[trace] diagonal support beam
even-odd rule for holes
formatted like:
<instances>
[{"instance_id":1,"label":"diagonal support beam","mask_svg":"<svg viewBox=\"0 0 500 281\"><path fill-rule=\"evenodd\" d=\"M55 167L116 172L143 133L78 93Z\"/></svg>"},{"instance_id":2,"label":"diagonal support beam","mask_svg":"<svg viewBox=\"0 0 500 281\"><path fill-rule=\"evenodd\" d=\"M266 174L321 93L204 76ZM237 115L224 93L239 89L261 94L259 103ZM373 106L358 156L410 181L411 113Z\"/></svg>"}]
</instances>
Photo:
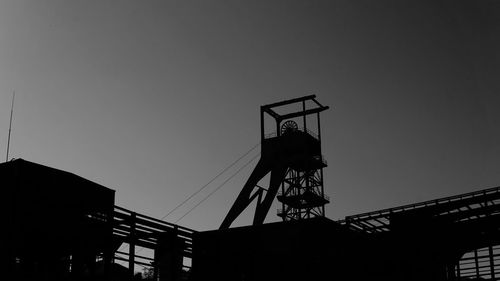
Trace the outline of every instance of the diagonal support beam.
<instances>
[{"instance_id":1,"label":"diagonal support beam","mask_svg":"<svg viewBox=\"0 0 500 281\"><path fill-rule=\"evenodd\" d=\"M268 174L271 170L271 168L267 161L265 161L261 158L245 184L242 190L238 196L235 202L224 219L219 229L228 229L234 221L248 206L256 197L255 194L252 197L252 192L256 187L259 181Z\"/></svg>"},{"instance_id":2,"label":"diagonal support beam","mask_svg":"<svg viewBox=\"0 0 500 281\"><path fill-rule=\"evenodd\" d=\"M256 209L254 218L253 225L259 225L263 224L265 219L274 199L276 196L279 188L285 177L287 170L288 170L286 166L280 166L273 169L271 173L270 185L265 197L262 203L258 204Z\"/></svg>"}]
</instances>

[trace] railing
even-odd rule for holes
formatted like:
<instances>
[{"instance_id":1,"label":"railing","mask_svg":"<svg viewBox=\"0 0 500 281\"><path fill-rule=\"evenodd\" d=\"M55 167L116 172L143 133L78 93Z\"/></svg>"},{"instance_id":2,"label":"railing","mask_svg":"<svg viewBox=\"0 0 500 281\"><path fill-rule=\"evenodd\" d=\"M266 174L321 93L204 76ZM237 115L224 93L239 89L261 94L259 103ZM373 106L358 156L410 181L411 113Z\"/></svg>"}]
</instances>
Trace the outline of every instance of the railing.
<instances>
[{"instance_id":1,"label":"railing","mask_svg":"<svg viewBox=\"0 0 500 281\"><path fill-rule=\"evenodd\" d=\"M318 140L319 140L319 138L318 134L309 129L302 127L300 127L296 130L304 132L310 135L314 138ZM273 132L265 134L264 135L264 139L268 139L270 138L277 137L277 133L278 132L274 131Z\"/></svg>"},{"instance_id":2,"label":"railing","mask_svg":"<svg viewBox=\"0 0 500 281\"><path fill-rule=\"evenodd\" d=\"M425 207L434 206L446 203L457 202L467 199L476 198L488 195L499 194L500 198L500 187L492 188L474 192L438 199L426 201L418 203L410 204L397 207L390 208L377 211L369 212L351 216L348 217L349 219L370 218L385 214L392 214Z\"/></svg>"},{"instance_id":3,"label":"railing","mask_svg":"<svg viewBox=\"0 0 500 281\"><path fill-rule=\"evenodd\" d=\"M187 258L191 258L193 251L193 238L195 231L191 229L170 223L140 214L134 212L118 206L115 206L113 218L113 235L117 241L129 244L129 252L115 251L115 260L129 263L129 268L137 265L153 267L154 258L144 253L144 255L138 255L141 250L135 251L135 247L140 247L154 251L158 249L159 242L162 236L170 234L173 239L181 244L180 255ZM184 270L189 270L190 266L183 265Z\"/></svg>"},{"instance_id":4,"label":"railing","mask_svg":"<svg viewBox=\"0 0 500 281\"><path fill-rule=\"evenodd\" d=\"M414 212L424 211L437 216L442 216L450 219L452 218L458 221L463 221L477 219L491 212L497 214L500 204L500 187L496 187L479 191L438 199L386 209L351 216L347 216L344 220L337 222L348 225L350 228L370 233L388 231L392 215ZM467 208L466 210L460 209L464 207Z\"/></svg>"},{"instance_id":5,"label":"railing","mask_svg":"<svg viewBox=\"0 0 500 281\"><path fill-rule=\"evenodd\" d=\"M318 193L313 193L319 197L323 198L328 201L330 201L330 197L328 195L324 194L322 195ZM277 192L277 196L283 196L283 192L284 191L280 190ZM290 195L293 196L295 195Z\"/></svg>"},{"instance_id":6,"label":"railing","mask_svg":"<svg viewBox=\"0 0 500 281\"><path fill-rule=\"evenodd\" d=\"M277 211L277 215L281 217L285 216L286 215L289 219L291 218L295 218L295 219L299 217L302 218L308 218L307 215L312 215L312 217L323 216L325 216L319 211L318 213L318 209L316 209L312 208L307 210L305 209L299 210L301 209L290 209L286 210L282 208L278 208Z\"/></svg>"}]
</instances>

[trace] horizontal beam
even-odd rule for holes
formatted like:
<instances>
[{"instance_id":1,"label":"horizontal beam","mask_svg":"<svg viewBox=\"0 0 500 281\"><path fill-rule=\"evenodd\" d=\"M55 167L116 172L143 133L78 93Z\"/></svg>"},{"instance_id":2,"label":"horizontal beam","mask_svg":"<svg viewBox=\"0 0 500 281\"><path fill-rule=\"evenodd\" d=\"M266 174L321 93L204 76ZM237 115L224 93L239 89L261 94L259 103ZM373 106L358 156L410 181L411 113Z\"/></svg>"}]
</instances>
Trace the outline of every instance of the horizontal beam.
<instances>
[{"instance_id":1,"label":"horizontal beam","mask_svg":"<svg viewBox=\"0 0 500 281\"><path fill-rule=\"evenodd\" d=\"M197 231L178 225L174 224L161 220L151 217L138 213L132 211L122 207L116 205L114 206L115 210L115 213L114 211L115 216L118 216L124 218L130 218L131 214L135 213L137 218L142 218L146 220L152 221L153 224L157 223L161 225L165 226L168 228L176 228L180 230L184 230L187 233L194 233Z\"/></svg>"},{"instance_id":2,"label":"horizontal beam","mask_svg":"<svg viewBox=\"0 0 500 281\"><path fill-rule=\"evenodd\" d=\"M354 221L385 217L390 218L391 215L398 213L403 213L418 209L426 209L438 205L445 206L450 210L450 203L454 204L451 209L455 209L461 207L472 204L478 204L484 202L500 199L500 187L496 187L492 188L459 195L432 200L396 207L349 216L346 217L346 221ZM441 210L442 213L447 210Z\"/></svg>"},{"instance_id":3,"label":"horizontal beam","mask_svg":"<svg viewBox=\"0 0 500 281\"><path fill-rule=\"evenodd\" d=\"M278 119L280 118L280 115L276 113L276 112L269 108L263 108L262 106L261 110L265 112L272 116L273 118Z\"/></svg>"},{"instance_id":4,"label":"horizontal beam","mask_svg":"<svg viewBox=\"0 0 500 281\"><path fill-rule=\"evenodd\" d=\"M302 101L314 99L317 96L313 95L309 95L307 96L301 97L283 101L270 104L262 106L262 108L270 108L277 107L281 106L298 102L302 102Z\"/></svg>"},{"instance_id":5,"label":"horizontal beam","mask_svg":"<svg viewBox=\"0 0 500 281\"><path fill-rule=\"evenodd\" d=\"M154 259L149 257L139 255L136 253L135 255L134 253L134 257L139 259L144 260L154 261ZM126 252L118 251L117 251L114 253L119 254L122 256L128 256L126 257L130 256L130 254Z\"/></svg>"},{"instance_id":6,"label":"horizontal beam","mask_svg":"<svg viewBox=\"0 0 500 281\"><path fill-rule=\"evenodd\" d=\"M325 107L320 107L303 111L295 112L296 113L291 113L280 116L280 120L290 119L292 118L309 115L312 114L321 112L328 109L329 107L327 106L323 106Z\"/></svg>"},{"instance_id":7,"label":"horizontal beam","mask_svg":"<svg viewBox=\"0 0 500 281\"><path fill-rule=\"evenodd\" d=\"M150 231L165 232L173 232L181 236L192 237L194 230L193 232L186 228L180 227L176 227L176 225L161 224L151 220L142 219L140 216L136 216L133 220L131 216L121 213L114 212L115 220L112 222L116 225L125 225L129 226L135 223L135 226L138 227L145 226L150 228ZM117 218L122 219L117 221Z\"/></svg>"},{"instance_id":8,"label":"horizontal beam","mask_svg":"<svg viewBox=\"0 0 500 281\"><path fill-rule=\"evenodd\" d=\"M154 267L153 266L151 263L147 263L138 261L134 261L134 264L139 265L150 267ZM128 262L129 262L129 259L123 258L124 257L115 256L114 259L117 260Z\"/></svg>"}]
</instances>

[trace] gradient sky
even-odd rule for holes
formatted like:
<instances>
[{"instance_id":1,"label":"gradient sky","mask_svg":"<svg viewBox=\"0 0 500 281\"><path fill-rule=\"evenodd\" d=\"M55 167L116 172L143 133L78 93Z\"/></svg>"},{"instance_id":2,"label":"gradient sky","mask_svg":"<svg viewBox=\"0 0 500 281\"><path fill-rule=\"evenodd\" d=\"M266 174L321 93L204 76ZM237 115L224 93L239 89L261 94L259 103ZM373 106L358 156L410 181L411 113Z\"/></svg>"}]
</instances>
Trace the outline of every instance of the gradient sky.
<instances>
[{"instance_id":1,"label":"gradient sky","mask_svg":"<svg viewBox=\"0 0 500 281\"><path fill-rule=\"evenodd\" d=\"M6 148L12 90L16 92L11 148L11 157L20 158L72 172L115 190L117 205L158 218L163 216L249 149L259 142L259 105L312 94L331 109L322 114L323 152L330 166L324 170L326 192L333 202L327 206L327 217L334 219L363 212L468 192L500 185L500 55L500 5L498 1L465 0L461 1L303 1L212 1L0 0L0 147ZM199 231L218 228L256 162L237 176L178 223ZM257 150L165 220L174 222L258 152ZM234 225L251 224L248 211ZM275 205L270 212L267 221L278 221Z\"/></svg>"}]
</instances>

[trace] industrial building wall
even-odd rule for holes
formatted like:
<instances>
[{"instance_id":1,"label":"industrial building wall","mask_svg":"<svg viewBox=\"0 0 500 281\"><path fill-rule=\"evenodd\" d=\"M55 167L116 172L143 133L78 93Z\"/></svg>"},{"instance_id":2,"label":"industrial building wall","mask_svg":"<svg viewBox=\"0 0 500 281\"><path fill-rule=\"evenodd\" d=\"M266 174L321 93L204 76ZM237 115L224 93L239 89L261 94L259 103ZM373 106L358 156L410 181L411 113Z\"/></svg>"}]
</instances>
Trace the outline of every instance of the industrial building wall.
<instances>
[{"instance_id":1,"label":"industrial building wall","mask_svg":"<svg viewBox=\"0 0 500 281\"><path fill-rule=\"evenodd\" d=\"M284 222L196 233L194 242L193 273L194 281L203 280L256 280L285 280L289 281L300 280L326 280L359 281L363 280L408 281L418 280L437 281L449 280L447 274L447 257L442 255L439 247L429 242L431 240L422 233L392 233L370 234L353 231L346 226L325 218L316 218L308 220Z\"/></svg>"},{"instance_id":2,"label":"industrial building wall","mask_svg":"<svg viewBox=\"0 0 500 281\"><path fill-rule=\"evenodd\" d=\"M374 243L370 243L370 238L360 233L353 232L343 226L325 218L315 218L309 220L285 222L197 233L194 242L193 274L194 280L322 280L330 275L331 279L346 280L364 280L374 272L373 261L367 253L373 253L369 248Z\"/></svg>"},{"instance_id":3,"label":"industrial building wall","mask_svg":"<svg viewBox=\"0 0 500 281\"><path fill-rule=\"evenodd\" d=\"M20 159L0 164L0 176L3 180L2 185L3 201L0 205L0 210L5 219L2 224L0 252L0 270L8 280L67 280L69 274L76 275L78 271L87 272L96 266L96 257L100 255L102 263L105 255L109 263L111 256L112 224L114 201L114 191L73 174Z\"/></svg>"}]
</instances>

